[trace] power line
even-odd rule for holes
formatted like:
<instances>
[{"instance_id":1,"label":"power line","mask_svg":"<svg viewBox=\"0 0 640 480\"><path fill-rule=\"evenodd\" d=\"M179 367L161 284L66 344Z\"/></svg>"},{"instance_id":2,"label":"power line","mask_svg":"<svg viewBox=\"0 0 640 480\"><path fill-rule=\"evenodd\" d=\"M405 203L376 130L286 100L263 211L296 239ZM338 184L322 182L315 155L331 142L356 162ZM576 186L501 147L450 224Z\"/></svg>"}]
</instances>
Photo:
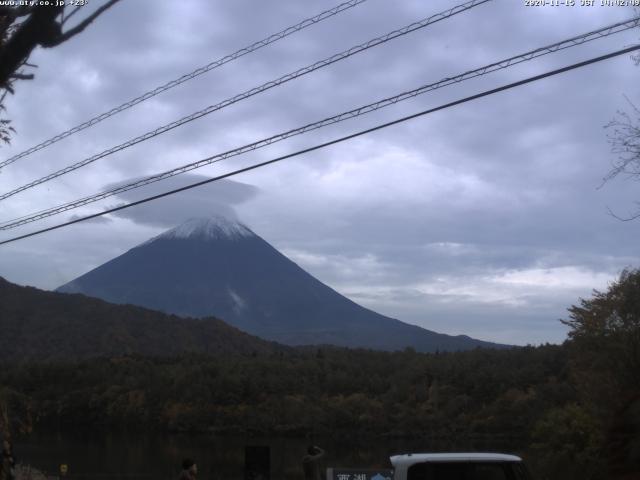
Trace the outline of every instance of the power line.
<instances>
[{"instance_id":1,"label":"power line","mask_svg":"<svg viewBox=\"0 0 640 480\"><path fill-rule=\"evenodd\" d=\"M263 162L229 172L212 178L116 207L101 212L76 219L23 235L0 241L0 246L58 229L74 224L126 209L220 180L253 170L291 158L349 140L358 137L429 114L497 93L592 64L639 50L640 44L627 48L547 72L489 90L433 108L410 115L345 136Z\"/></svg>"},{"instance_id":2,"label":"power line","mask_svg":"<svg viewBox=\"0 0 640 480\"><path fill-rule=\"evenodd\" d=\"M176 79L170 81L160 86L90 119L80 124L54 136L20 153L0 162L0 169L18 160L47 147L67 137L99 123L108 118L134 106L201 75L287 37L308 27L316 24L363 3L368 0L350 0L334 7L269 36L235 52L220 58L204 66L198 68ZM80 9L75 9L66 19L70 17Z\"/></svg>"},{"instance_id":3,"label":"power line","mask_svg":"<svg viewBox=\"0 0 640 480\"><path fill-rule=\"evenodd\" d=\"M0 195L0 200L4 200L21 192L42 184L90 164L100 159L145 141L219 110L263 92L357 54L433 24L493 0L471 0L447 10L370 40L322 60L270 81L184 117L128 141L85 159L5 193Z\"/></svg>"},{"instance_id":4,"label":"power line","mask_svg":"<svg viewBox=\"0 0 640 480\"><path fill-rule=\"evenodd\" d=\"M7 230L92 203L122 193L236 156L258 149L289 138L369 113L428 92L512 66L545 55L572 47L640 25L640 17L638 17L577 36L518 55L451 77L390 97L297 128L218 154L148 177L105 191L70 202L13 219L0 224L0 230Z\"/></svg>"}]
</instances>

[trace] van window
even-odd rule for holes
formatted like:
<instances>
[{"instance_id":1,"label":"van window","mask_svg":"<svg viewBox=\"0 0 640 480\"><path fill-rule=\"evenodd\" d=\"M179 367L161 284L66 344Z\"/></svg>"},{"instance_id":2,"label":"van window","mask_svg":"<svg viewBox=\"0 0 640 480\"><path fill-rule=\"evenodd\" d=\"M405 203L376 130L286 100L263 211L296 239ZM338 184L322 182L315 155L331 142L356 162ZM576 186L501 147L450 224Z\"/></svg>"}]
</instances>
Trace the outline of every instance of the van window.
<instances>
[{"instance_id":1,"label":"van window","mask_svg":"<svg viewBox=\"0 0 640 480\"><path fill-rule=\"evenodd\" d=\"M516 477L513 470L513 466L509 463L503 462L484 462L480 463L468 462L454 462L450 463L440 462L427 462L413 465L409 468L407 480L519 480L520 477Z\"/></svg>"}]
</instances>

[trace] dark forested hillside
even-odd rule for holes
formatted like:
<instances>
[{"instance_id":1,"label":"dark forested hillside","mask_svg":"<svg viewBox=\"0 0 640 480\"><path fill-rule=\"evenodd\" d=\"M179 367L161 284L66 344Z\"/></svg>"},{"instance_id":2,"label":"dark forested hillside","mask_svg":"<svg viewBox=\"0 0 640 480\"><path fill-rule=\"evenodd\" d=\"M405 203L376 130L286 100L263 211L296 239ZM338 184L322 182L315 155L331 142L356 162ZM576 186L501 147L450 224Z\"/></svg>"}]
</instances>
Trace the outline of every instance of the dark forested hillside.
<instances>
[{"instance_id":1,"label":"dark forested hillside","mask_svg":"<svg viewBox=\"0 0 640 480\"><path fill-rule=\"evenodd\" d=\"M114 305L100 300L79 295L65 295L12 284L0 278L0 360L32 360L77 359L100 356L110 357L131 354L162 356L176 355L190 352L214 355L234 353L247 354L276 351L285 347L250 336L217 319L185 319L129 305Z\"/></svg>"},{"instance_id":2,"label":"dark forested hillside","mask_svg":"<svg viewBox=\"0 0 640 480\"><path fill-rule=\"evenodd\" d=\"M119 427L176 431L196 431L304 434L367 434L401 436L495 436L515 439L524 445L535 422L545 410L574 400L574 391L566 382L566 349L558 346L436 354L421 354L410 350L396 353L322 348L312 351L220 357L193 355L170 359L135 357L90 360L77 363L3 365L0 382L27 396L41 422L53 421L57 425Z\"/></svg>"}]
</instances>

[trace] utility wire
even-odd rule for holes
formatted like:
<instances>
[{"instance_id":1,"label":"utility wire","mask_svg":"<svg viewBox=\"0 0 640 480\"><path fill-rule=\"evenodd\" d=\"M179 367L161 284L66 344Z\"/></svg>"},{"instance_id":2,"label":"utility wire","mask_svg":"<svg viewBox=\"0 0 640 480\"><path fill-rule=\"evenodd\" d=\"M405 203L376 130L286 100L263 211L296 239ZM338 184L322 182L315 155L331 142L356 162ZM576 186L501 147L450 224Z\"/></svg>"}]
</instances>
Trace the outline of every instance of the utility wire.
<instances>
[{"instance_id":1,"label":"utility wire","mask_svg":"<svg viewBox=\"0 0 640 480\"><path fill-rule=\"evenodd\" d=\"M451 77L390 97L276 135L188 164L89 196L77 200L6 221L0 225L0 230L7 230L76 208L162 180L273 144L282 140L366 114L431 91L512 66L545 55L574 46L637 26L640 22L640 17L615 24L518 55Z\"/></svg>"},{"instance_id":2,"label":"utility wire","mask_svg":"<svg viewBox=\"0 0 640 480\"><path fill-rule=\"evenodd\" d=\"M23 235L0 241L0 246L13 242L48 232L81 222L126 209L217 181L272 164L333 145L429 114L497 93L540 80L625 54L640 50L640 44L551 71L508 84L451 102L446 104L407 116L370 128L298 151L214 177L179 188L116 207L94 214L72 220Z\"/></svg>"},{"instance_id":3,"label":"utility wire","mask_svg":"<svg viewBox=\"0 0 640 480\"><path fill-rule=\"evenodd\" d=\"M0 200L4 200L19 193L81 168L107 156L148 140L190 122L236 103L332 64L392 40L446 19L475 7L494 0L472 0L442 12L370 40L366 42L285 75L210 106L116 146L19 187L11 191L0 195Z\"/></svg>"},{"instance_id":4,"label":"utility wire","mask_svg":"<svg viewBox=\"0 0 640 480\"><path fill-rule=\"evenodd\" d=\"M18 160L47 147L67 137L99 123L108 118L134 106L201 75L269 45L342 12L366 2L368 0L350 0L302 21L279 32L273 34L233 53L220 58L187 74L181 76L107 111L50 138L20 153L0 162L0 169ZM66 17L66 21L81 8L77 8Z\"/></svg>"}]
</instances>

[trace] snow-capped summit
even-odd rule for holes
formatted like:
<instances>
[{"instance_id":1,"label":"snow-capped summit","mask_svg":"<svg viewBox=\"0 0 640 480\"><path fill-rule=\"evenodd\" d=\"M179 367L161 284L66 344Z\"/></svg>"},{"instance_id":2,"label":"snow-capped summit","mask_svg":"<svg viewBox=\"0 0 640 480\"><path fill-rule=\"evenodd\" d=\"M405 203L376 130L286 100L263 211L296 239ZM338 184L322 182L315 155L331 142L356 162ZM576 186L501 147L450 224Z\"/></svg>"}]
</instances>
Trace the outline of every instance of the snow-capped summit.
<instances>
[{"instance_id":1,"label":"snow-capped summit","mask_svg":"<svg viewBox=\"0 0 640 480\"><path fill-rule=\"evenodd\" d=\"M218 215L208 217L192 218L180 225L172 229L165 232L156 238L182 239L189 238L201 238L217 240L224 239L235 239L243 237L250 237L255 235L247 226L237 221Z\"/></svg>"}]
</instances>

